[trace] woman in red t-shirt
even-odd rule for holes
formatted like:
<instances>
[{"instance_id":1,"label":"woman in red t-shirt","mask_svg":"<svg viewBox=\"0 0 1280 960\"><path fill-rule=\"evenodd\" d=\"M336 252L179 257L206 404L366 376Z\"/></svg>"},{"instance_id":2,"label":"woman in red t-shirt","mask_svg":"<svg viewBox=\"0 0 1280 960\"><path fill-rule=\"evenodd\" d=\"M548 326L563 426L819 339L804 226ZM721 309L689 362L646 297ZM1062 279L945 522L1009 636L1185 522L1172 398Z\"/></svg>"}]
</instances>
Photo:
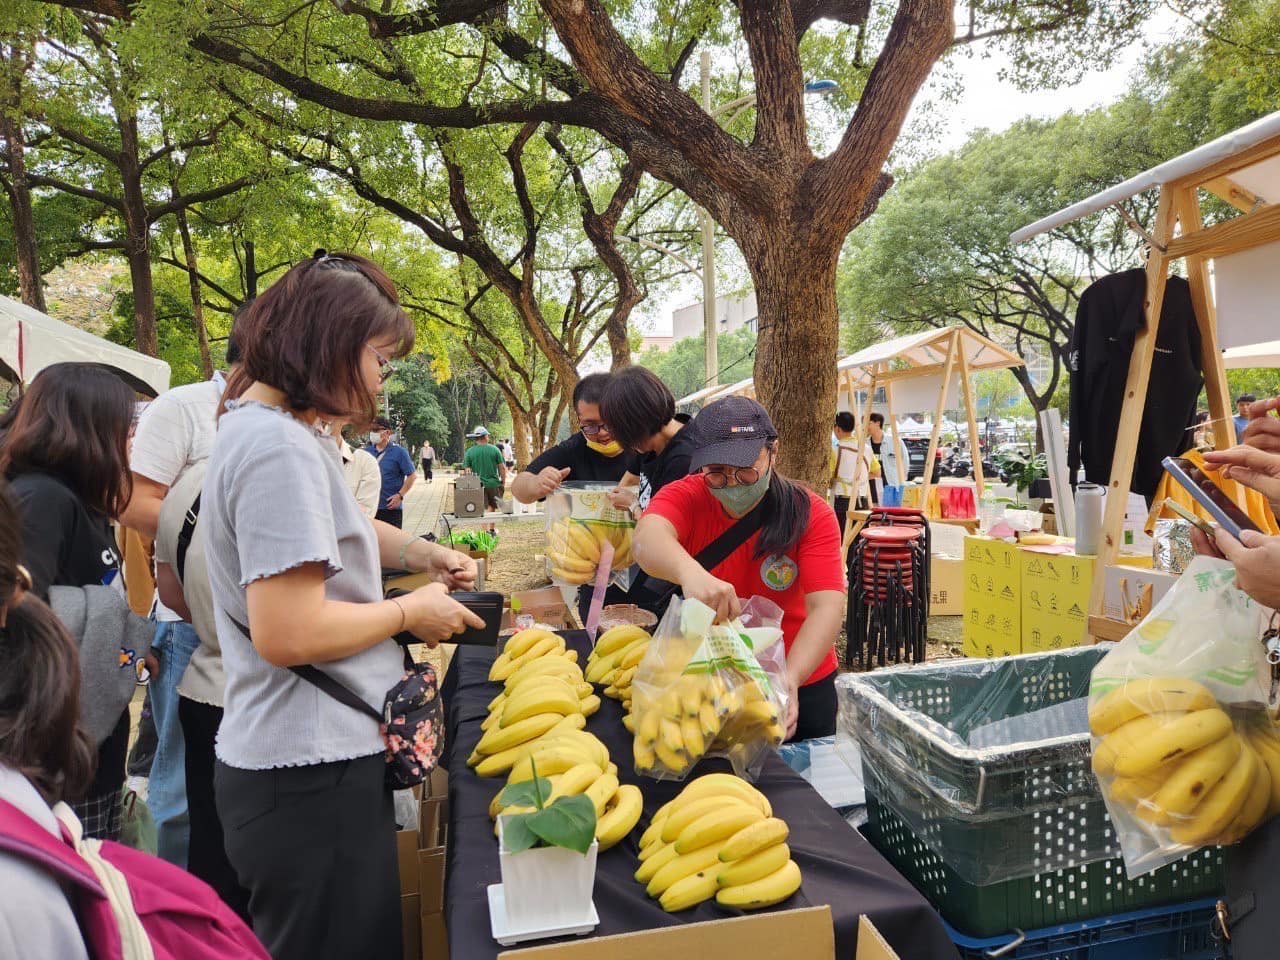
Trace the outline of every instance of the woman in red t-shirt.
<instances>
[{"instance_id":1,"label":"woman in red t-shirt","mask_svg":"<svg viewBox=\"0 0 1280 960\"><path fill-rule=\"evenodd\" d=\"M764 407L746 397L728 397L706 406L689 427L697 440L691 458L692 475L664 486L653 498L635 530L634 553L638 563L649 575L680 584L685 598L695 598L715 609L721 621L740 614L740 597L763 596L781 606L789 678L799 694L791 700L787 719L788 739L803 739L834 734L836 711L835 679L837 663L834 645L844 615L845 579L841 562L839 533L831 506L809 490L773 472L778 434ZM761 527L710 572L697 563L695 556L760 504Z\"/></svg>"}]
</instances>

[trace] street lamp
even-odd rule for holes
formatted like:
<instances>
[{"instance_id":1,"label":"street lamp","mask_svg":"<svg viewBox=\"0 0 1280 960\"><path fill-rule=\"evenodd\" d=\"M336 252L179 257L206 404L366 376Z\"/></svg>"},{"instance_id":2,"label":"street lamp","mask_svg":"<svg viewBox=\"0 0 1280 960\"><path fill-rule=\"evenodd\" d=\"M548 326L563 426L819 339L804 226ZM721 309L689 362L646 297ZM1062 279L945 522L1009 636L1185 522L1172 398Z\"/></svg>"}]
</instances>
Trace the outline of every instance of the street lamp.
<instances>
[{"instance_id":1,"label":"street lamp","mask_svg":"<svg viewBox=\"0 0 1280 960\"><path fill-rule=\"evenodd\" d=\"M705 386L718 386L718 355L714 256L715 222L708 211L700 208L701 228L704 337L705 345ZM725 126L730 126L742 112L755 105L757 97L753 94L742 97L713 108L711 101L711 59L709 50L703 49L700 58L701 99L703 108L713 119L734 110ZM827 79L818 79L804 83L805 95L827 96L838 90L838 82Z\"/></svg>"}]
</instances>

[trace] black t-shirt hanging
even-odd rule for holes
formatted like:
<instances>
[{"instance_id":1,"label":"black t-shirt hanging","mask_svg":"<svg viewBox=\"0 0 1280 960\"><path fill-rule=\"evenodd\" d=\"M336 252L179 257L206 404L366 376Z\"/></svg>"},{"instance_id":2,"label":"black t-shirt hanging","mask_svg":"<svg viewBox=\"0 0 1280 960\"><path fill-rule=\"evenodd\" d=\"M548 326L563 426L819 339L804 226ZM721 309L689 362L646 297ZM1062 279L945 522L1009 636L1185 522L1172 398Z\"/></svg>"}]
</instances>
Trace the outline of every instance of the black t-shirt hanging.
<instances>
[{"instance_id":1,"label":"black t-shirt hanging","mask_svg":"<svg viewBox=\"0 0 1280 960\"><path fill-rule=\"evenodd\" d=\"M687 424L672 437L661 454L645 454L638 464L639 477L638 502L641 509L646 508L654 495L666 485L688 475L690 471L691 455L696 445L692 429L688 428Z\"/></svg>"},{"instance_id":2,"label":"black t-shirt hanging","mask_svg":"<svg viewBox=\"0 0 1280 960\"><path fill-rule=\"evenodd\" d=\"M40 473L27 473L15 477L9 485L18 506L22 528L24 562L32 576L34 593L46 600L51 585L75 586L106 585L123 590L119 557L108 519L95 511L90 510L72 490L54 477Z\"/></svg>"},{"instance_id":3,"label":"black t-shirt hanging","mask_svg":"<svg viewBox=\"0 0 1280 960\"><path fill-rule=\"evenodd\" d=\"M592 450L581 432L575 432L568 439L546 450L527 467L527 472L535 474L549 466L559 469L570 468L569 481L618 483L626 472L635 472L635 457L625 452L609 457Z\"/></svg>"}]
</instances>

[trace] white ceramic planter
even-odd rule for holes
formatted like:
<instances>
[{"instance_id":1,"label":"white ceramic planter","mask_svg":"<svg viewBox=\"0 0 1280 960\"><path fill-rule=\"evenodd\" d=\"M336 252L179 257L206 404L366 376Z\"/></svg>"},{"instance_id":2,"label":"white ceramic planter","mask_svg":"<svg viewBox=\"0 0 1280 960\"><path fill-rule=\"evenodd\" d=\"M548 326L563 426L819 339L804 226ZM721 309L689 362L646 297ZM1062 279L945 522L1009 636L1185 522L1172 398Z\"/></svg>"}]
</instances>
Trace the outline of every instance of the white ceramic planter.
<instances>
[{"instance_id":1,"label":"white ceramic planter","mask_svg":"<svg viewBox=\"0 0 1280 960\"><path fill-rule=\"evenodd\" d=\"M552 927L568 927L588 922L593 914L592 899L599 843L594 840L585 855L562 848L534 848L513 854L506 851L501 820L499 826L499 846L500 866L508 924L515 929L538 929Z\"/></svg>"}]
</instances>

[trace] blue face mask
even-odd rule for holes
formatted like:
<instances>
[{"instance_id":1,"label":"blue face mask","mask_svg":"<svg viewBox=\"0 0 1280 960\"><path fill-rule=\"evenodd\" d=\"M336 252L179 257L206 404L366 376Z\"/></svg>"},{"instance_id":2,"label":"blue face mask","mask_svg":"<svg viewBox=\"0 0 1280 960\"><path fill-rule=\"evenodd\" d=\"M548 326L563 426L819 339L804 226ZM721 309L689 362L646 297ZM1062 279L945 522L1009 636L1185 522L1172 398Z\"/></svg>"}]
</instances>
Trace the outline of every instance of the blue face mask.
<instances>
[{"instance_id":1,"label":"blue face mask","mask_svg":"<svg viewBox=\"0 0 1280 960\"><path fill-rule=\"evenodd\" d=\"M771 480L771 470L765 469L756 482L749 484L738 484L718 489L710 488L710 492L730 514L736 517L744 516L755 504L761 500L767 491Z\"/></svg>"}]
</instances>

